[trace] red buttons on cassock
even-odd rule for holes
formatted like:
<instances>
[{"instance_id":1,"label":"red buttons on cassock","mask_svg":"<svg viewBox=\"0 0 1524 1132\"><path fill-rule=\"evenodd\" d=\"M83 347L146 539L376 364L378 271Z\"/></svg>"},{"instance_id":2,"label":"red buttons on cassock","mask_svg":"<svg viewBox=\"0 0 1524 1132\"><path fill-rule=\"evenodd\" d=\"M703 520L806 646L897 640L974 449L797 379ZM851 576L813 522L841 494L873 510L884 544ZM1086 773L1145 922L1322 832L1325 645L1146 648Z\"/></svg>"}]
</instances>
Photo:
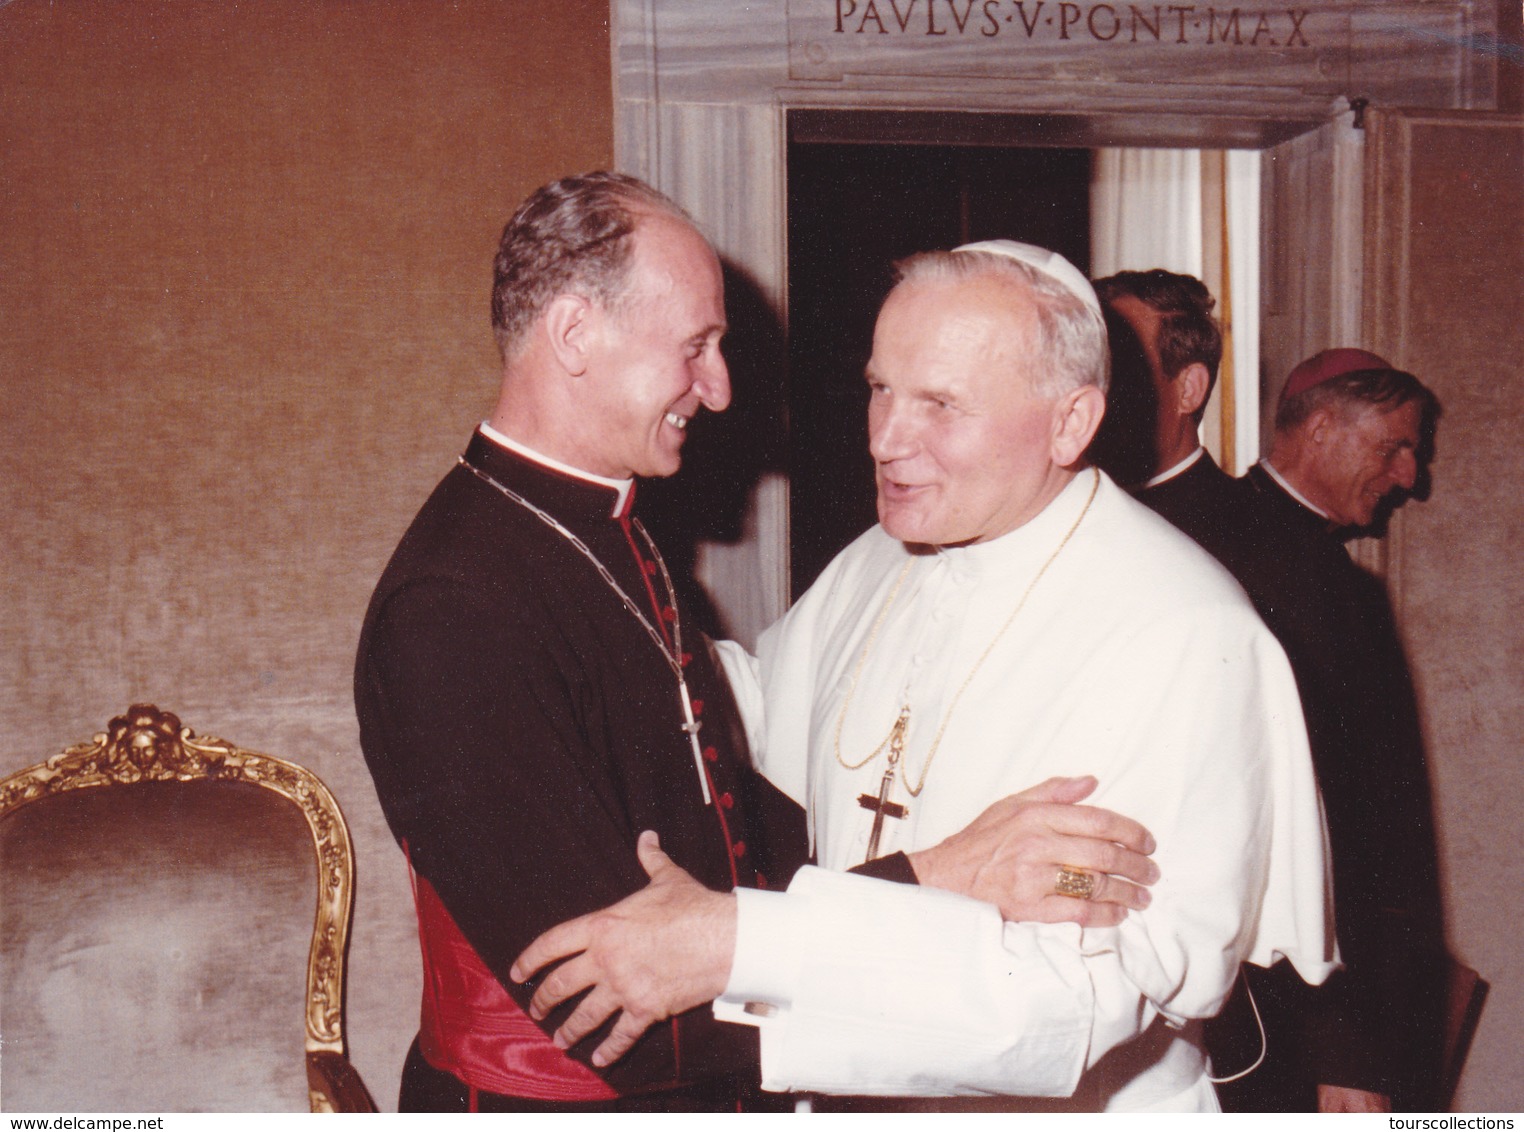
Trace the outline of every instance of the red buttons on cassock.
<instances>
[{"instance_id":1,"label":"red buttons on cassock","mask_svg":"<svg viewBox=\"0 0 1524 1132\"><path fill-rule=\"evenodd\" d=\"M720 796L720 805L727 810L733 809L735 804L733 795L728 791Z\"/></svg>"},{"instance_id":2,"label":"red buttons on cassock","mask_svg":"<svg viewBox=\"0 0 1524 1132\"><path fill-rule=\"evenodd\" d=\"M746 845L744 841L737 841L732 846L732 852L734 857L738 859L744 856L746 851Z\"/></svg>"},{"instance_id":3,"label":"red buttons on cassock","mask_svg":"<svg viewBox=\"0 0 1524 1132\"><path fill-rule=\"evenodd\" d=\"M704 705L703 699L691 699L691 706L694 716L696 717L702 714Z\"/></svg>"},{"instance_id":4,"label":"red buttons on cassock","mask_svg":"<svg viewBox=\"0 0 1524 1132\"><path fill-rule=\"evenodd\" d=\"M769 885L767 878L762 873L756 873L756 888L764 890L768 889Z\"/></svg>"},{"instance_id":5,"label":"red buttons on cassock","mask_svg":"<svg viewBox=\"0 0 1524 1132\"><path fill-rule=\"evenodd\" d=\"M693 658L693 654L689 652L683 652L680 657L680 664L683 668L689 666Z\"/></svg>"},{"instance_id":6,"label":"red buttons on cassock","mask_svg":"<svg viewBox=\"0 0 1524 1132\"><path fill-rule=\"evenodd\" d=\"M670 623L676 620L676 610L671 606L664 606L661 611L662 619Z\"/></svg>"},{"instance_id":7,"label":"red buttons on cassock","mask_svg":"<svg viewBox=\"0 0 1524 1132\"><path fill-rule=\"evenodd\" d=\"M713 746L708 746L703 749L703 754L705 759L712 763L718 761L718 754L717 749Z\"/></svg>"},{"instance_id":8,"label":"red buttons on cassock","mask_svg":"<svg viewBox=\"0 0 1524 1132\"><path fill-rule=\"evenodd\" d=\"M644 571L647 575L654 575L657 571L657 566L655 562L643 560L641 564Z\"/></svg>"}]
</instances>

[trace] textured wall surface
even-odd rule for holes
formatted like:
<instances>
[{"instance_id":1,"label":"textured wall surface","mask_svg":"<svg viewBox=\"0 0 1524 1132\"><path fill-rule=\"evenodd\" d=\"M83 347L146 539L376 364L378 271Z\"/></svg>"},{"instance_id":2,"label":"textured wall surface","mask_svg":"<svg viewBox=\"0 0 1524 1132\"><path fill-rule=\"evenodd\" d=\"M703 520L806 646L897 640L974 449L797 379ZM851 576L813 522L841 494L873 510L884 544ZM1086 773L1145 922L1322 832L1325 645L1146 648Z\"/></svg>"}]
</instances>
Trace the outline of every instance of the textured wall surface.
<instances>
[{"instance_id":1,"label":"textured wall surface","mask_svg":"<svg viewBox=\"0 0 1524 1132\"><path fill-rule=\"evenodd\" d=\"M418 967L407 875L382 820L358 747L350 686L354 644L369 592L403 528L493 401L497 367L486 314L492 249L510 209L539 182L612 161L608 11L602 4L543 5L504 0L268 0L239 6L219 1L13 0L0 6L0 560L0 700L8 708L0 769L8 772L89 736L134 700L155 701L196 729L312 766L331 786L353 825L359 868L348 1016L352 1054L382 1108L395 1107L397 1073L416 1024Z\"/></svg>"},{"instance_id":2,"label":"textured wall surface","mask_svg":"<svg viewBox=\"0 0 1524 1132\"><path fill-rule=\"evenodd\" d=\"M1524 588L1515 541L1521 528L1521 506L1515 490L1524 422L1524 294L1524 117L1495 115L1472 118L1416 113L1379 115L1373 134L1367 297L1374 328L1373 348L1424 378L1442 401L1430 500L1404 506L1390 539L1391 577L1419 693L1434 789L1448 934L1452 951L1492 985L1455 1105L1463 1111L1520 1111L1524 1101L1517 1065L1524 1038L1524 956L1518 940L1524 909L1517 854L1524 837L1524 766L1518 747L1524 728L1524 637L1519 618Z\"/></svg>"}]
</instances>

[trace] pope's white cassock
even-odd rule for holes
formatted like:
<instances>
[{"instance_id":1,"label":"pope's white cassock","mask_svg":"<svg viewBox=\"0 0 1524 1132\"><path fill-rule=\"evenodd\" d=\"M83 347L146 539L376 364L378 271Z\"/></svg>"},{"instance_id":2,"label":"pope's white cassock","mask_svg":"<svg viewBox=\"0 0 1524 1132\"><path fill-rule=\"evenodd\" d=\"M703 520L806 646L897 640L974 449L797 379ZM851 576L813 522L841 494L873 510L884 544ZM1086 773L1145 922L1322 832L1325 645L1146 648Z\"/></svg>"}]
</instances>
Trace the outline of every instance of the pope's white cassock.
<instances>
[{"instance_id":1,"label":"pope's white cassock","mask_svg":"<svg viewBox=\"0 0 1524 1132\"><path fill-rule=\"evenodd\" d=\"M1321 814L1295 684L1282 652L1232 578L1208 555L1097 472L1083 470L1039 516L999 539L958 548L910 548L875 526L842 553L784 619L763 635L755 661L731 645L724 653L762 770L808 809L820 868L804 868L785 892L740 891L737 947L729 987L714 1009L723 1018L760 1026L766 1087L857 1094L1072 1096L1076 1108L1216 1110L1197 1021L1218 1012L1244 959L1265 966L1285 955L1309 982L1323 982L1336 963ZM909 814L884 819L879 855L931 846L964 827L994 801L1058 775L1095 774L1101 785L1088 801L1138 819L1155 835L1161 876L1148 909L1113 929L1003 922L996 908L952 893L841 873L864 860L874 816L857 798L879 793L888 746L869 759L909 704L903 767L888 796ZM1053 559L1004 632L1029 583Z\"/></svg>"}]
</instances>

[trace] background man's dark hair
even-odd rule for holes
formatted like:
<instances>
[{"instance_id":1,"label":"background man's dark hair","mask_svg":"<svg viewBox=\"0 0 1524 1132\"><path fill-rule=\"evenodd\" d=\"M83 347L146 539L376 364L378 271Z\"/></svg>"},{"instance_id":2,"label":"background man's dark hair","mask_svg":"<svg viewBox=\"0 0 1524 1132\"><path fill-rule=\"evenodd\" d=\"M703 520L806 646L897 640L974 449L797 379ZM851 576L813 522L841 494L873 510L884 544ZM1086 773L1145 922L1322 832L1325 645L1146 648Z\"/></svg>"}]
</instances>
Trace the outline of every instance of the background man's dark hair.
<instances>
[{"instance_id":1,"label":"background man's dark hair","mask_svg":"<svg viewBox=\"0 0 1524 1132\"><path fill-rule=\"evenodd\" d=\"M1388 367L1354 371L1326 380L1290 397L1282 397L1277 407L1274 426L1277 433L1295 428L1317 411L1328 407L1345 411L1371 406L1389 411L1409 402L1419 402L1425 429L1431 427L1438 414L1439 406L1436 396L1412 374Z\"/></svg>"},{"instance_id":2,"label":"background man's dark hair","mask_svg":"<svg viewBox=\"0 0 1524 1132\"><path fill-rule=\"evenodd\" d=\"M1162 315L1157 340L1157 350L1164 377L1172 379L1192 363L1199 362L1208 370L1207 397L1193 416L1199 424L1216 381L1223 348L1221 328L1212 314L1216 302L1203 283L1194 277L1158 269L1145 271L1122 271L1093 284L1103 305L1122 295L1131 295Z\"/></svg>"},{"instance_id":3,"label":"background man's dark hair","mask_svg":"<svg viewBox=\"0 0 1524 1132\"><path fill-rule=\"evenodd\" d=\"M624 296L624 284L633 251L632 237L640 210L659 211L692 223L677 204L641 180L623 174L597 171L558 180L539 189L518 208L504 229L495 259L491 306L494 335L505 361L512 356L525 332L549 302L571 289L615 310Z\"/></svg>"}]
</instances>

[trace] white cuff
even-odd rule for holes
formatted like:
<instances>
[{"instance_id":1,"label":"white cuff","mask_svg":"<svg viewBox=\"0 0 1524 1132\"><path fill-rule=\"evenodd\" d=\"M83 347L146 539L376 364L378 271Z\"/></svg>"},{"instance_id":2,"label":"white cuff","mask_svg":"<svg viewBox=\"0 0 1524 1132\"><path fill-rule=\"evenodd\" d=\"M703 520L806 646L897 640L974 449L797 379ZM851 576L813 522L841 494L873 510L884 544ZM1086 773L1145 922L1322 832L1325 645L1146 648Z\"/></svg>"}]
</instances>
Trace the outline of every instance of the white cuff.
<instances>
[{"instance_id":1,"label":"white cuff","mask_svg":"<svg viewBox=\"0 0 1524 1132\"><path fill-rule=\"evenodd\" d=\"M788 1005L798 979L801 941L809 938L809 899L781 892L741 888L734 891L737 899L736 943L729 979L724 993L715 1003L715 1015L722 1020L754 1025Z\"/></svg>"}]
</instances>

